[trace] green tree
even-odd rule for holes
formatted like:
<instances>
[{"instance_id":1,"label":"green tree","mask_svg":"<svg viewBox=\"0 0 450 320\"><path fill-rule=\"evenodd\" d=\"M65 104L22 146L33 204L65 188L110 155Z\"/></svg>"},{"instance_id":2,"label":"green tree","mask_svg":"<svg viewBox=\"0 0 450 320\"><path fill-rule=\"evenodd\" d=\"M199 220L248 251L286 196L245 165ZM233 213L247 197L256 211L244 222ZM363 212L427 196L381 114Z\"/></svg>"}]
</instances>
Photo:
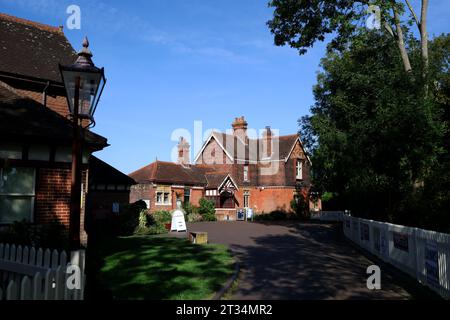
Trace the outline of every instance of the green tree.
<instances>
[{"instance_id":1,"label":"green tree","mask_svg":"<svg viewBox=\"0 0 450 320\"><path fill-rule=\"evenodd\" d=\"M410 208L408 202L412 195L423 195L426 189L436 185L437 171L442 173L448 166L448 77L449 35L435 38L430 44L431 52L429 75L433 85L428 96L423 95L420 68L414 68L422 64L420 43L407 34L411 60L412 70L408 75L401 66L402 56L381 32L360 31L347 47L330 50L321 63L323 70L318 76L318 83L314 88L315 104L311 109L312 115L303 117L300 122L304 142L313 154L314 172L314 184L324 190L335 193L353 212L372 218L412 224L422 224L417 219L413 221L405 219ZM436 206L441 208L447 194L444 189L437 201ZM429 206L427 212L420 212L432 217L439 209ZM445 189L445 181L441 185Z\"/></svg>"},{"instance_id":2,"label":"green tree","mask_svg":"<svg viewBox=\"0 0 450 320\"><path fill-rule=\"evenodd\" d=\"M365 24L370 12L380 16L380 27L383 33L397 49L401 58L399 62L403 64L404 71L410 72L414 67L411 62L411 51L407 44L406 34L411 26L415 25L420 35L420 50L421 62L419 66L422 73L422 80L427 78L429 60L427 24L428 0L421 0L420 15L415 12L409 0L285 0L273 0L269 2L269 6L274 8L273 18L267 23L274 36L275 45L288 45L299 50L300 55L306 53L308 48L312 47L316 41L323 41L326 35L331 34L335 35L330 44L329 49L342 49L354 38ZM427 92L427 81L422 81L424 88Z\"/></svg>"}]
</instances>

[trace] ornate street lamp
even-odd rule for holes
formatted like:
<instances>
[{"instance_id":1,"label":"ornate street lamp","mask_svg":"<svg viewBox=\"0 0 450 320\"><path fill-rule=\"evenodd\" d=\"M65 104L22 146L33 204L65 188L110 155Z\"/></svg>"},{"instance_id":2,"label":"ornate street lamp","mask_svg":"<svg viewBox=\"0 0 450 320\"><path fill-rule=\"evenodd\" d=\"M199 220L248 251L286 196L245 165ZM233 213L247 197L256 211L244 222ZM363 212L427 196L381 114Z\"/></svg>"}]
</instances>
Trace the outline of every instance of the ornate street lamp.
<instances>
[{"instance_id":1,"label":"ornate street lamp","mask_svg":"<svg viewBox=\"0 0 450 320\"><path fill-rule=\"evenodd\" d=\"M97 68L92 61L92 52L88 49L89 43L86 37L82 43L83 49L78 53L78 57L74 64L67 66L59 66L66 93L69 109L73 124L72 168L71 177L71 204L69 234L70 248L77 250L80 246L80 223L81 207L82 161L83 125L86 124L85 128L95 125L94 114L101 95L106 82L103 68Z\"/></svg>"}]
</instances>

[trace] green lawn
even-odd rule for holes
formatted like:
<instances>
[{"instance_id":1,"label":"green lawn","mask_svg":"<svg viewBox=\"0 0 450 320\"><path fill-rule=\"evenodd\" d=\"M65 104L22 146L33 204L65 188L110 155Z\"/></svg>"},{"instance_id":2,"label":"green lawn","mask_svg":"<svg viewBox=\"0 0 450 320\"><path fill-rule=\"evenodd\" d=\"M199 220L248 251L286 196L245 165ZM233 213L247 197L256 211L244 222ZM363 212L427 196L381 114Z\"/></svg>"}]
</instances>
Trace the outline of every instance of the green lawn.
<instances>
[{"instance_id":1,"label":"green lawn","mask_svg":"<svg viewBox=\"0 0 450 320\"><path fill-rule=\"evenodd\" d=\"M117 238L106 241L95 248L95 253L101 262L99 266L99 285L109 292L114 299L141 299L164 300L187 300L210 299L216 291L220 289L232 273L234 261L224 245L193 245L184 239L148 236L134 236Z\"/></svg>"}]
</instances>

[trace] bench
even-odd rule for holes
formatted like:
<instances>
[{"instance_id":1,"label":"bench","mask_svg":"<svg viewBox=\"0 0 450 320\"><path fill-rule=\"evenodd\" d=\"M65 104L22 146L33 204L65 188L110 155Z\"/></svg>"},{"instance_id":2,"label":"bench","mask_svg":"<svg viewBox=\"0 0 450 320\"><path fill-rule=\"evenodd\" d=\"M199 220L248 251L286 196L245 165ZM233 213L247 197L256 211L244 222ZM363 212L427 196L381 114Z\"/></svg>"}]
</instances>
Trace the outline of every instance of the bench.
<instances>
[{"instance_id":1,"label":"bench","mask_svg":"<svg viewBox=\"0 0 450 320\"><path fill-rule=\"evenodd\" d=\"M208 233L206 232L190 232L189 235L189 239L192 244L207 244L208 242Z\"/></svg>"}]
</instances>

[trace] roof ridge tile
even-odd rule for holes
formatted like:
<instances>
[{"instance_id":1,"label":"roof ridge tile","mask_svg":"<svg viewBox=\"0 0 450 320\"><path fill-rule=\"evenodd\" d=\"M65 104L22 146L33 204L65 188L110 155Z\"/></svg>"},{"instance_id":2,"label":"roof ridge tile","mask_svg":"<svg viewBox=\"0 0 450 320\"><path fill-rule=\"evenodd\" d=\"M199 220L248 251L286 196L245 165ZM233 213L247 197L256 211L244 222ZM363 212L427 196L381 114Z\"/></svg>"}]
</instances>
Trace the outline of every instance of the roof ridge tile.
<instances>
[{"instance_id":1,"label":"roof ridge tile","mask_svg":"<svg viewBox=\"0 0 450 320\"><path fill-rule=\"evenodd\" d=\"M63 26L53 26L46 24L29 20L27 19L21 18L0 12L0 20L7 20L12 22L19 23L33 27L46 31L56 33L63 33Z\"/></svg>"}]
</instances>

